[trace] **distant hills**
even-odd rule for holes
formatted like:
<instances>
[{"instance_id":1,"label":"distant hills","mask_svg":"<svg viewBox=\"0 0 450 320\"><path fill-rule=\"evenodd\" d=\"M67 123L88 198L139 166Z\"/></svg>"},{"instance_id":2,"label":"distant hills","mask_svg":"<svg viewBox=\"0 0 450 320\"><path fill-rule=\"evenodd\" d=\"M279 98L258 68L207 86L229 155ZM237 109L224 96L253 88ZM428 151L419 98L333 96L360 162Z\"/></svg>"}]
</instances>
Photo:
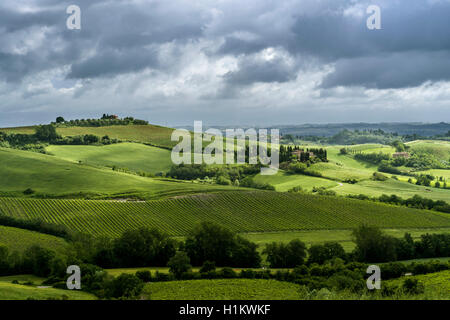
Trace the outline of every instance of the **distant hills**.
<instances>
[{"instance_id":1,"label":"distant hills","mask_svg":"<svg viewBox=\"0 0 450 320\"><path fill-rule=\"evenodd\" d=\"M290 125L280 125L263 128L279 128L282 135L290 134L296 136L316 136L329 137L335 135L345 129L354 131L355 130L376 130L380 129L389 133L397 133L400 135L417 135L427 137L447 134L450 130L450 123L442 122L438 123L347 123L325 124L312 124ZM209 126L219 129L224 130L228 128L232 129L238 126ZM190 130L194 130L192 126L179 126ZM210 127L204 126L204 131Z\"/></svg>"}]
</instances>

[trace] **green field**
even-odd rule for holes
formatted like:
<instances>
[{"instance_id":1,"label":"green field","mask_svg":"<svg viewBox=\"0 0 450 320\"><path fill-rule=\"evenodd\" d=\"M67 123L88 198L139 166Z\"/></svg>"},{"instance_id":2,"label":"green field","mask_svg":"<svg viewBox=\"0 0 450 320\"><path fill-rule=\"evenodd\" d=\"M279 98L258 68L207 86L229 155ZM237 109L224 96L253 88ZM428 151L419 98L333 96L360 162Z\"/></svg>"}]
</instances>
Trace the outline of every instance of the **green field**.
<instances>
[{"instance_id":1,"label":"green field","mask_svg":"<svg viewBox=\"0 0 450 320\"><path fill-rule=\"evenodd\" d=\"M96 298L94 295L80 291L72 290L66 290L51 288L41 288L34 286L15 284L0 281L0 300L21 300L34 299L38 300L55 299L82 300L95 300Z\"/></svg>"},{"instance_id":2,"label":"green field","mask_svg":"<svg viewBox=\"0 0 450 320\"><path fill-rule=\"evenodd\" d=\"M315 187L322 187L329 188L333 187L338 186L338 183L333 181L321 178L303 175L285 173L285 172L280 171L274 175L263 175L259 174L255 177L255 181L259 183L267 183L275 187L276 191L285 192L295 187L300 187L304 190L311 191Z\"/></svg>"},{"instance_id":3,"label":"green field","mask_svg":"<svg viewBox=\"0 0 450 320\"><path fill-rule=\"evenodd\" d=\"M224 280L200 280L178 281L151 283L146 284L143 294L150 300L295 300L301 298L298 285L290 283L271 280L265 280L259 279L255 280L249 279L228 279Z\"/></svg>"},{"instance_id":4,"label":"green field","mask_svg":"<svg viewBox=\"0 0 450 320\"><path fill-rule=\"evenodd\" d=\"M113 145L99 146L66 146L52 145L47 147L46 150L57 157L66 160L102 166L107 166L111 167L116 166L120 168L126 168L136 172L142 171L152 173L165 172L169 170L172 164L171 159L171 152L168 150L136 143L122 143Z\"/></svg>"},{"instance_id":5,"label":"green field","mask_svg":"<svg viewBox=\"0 0 450 320\"><path fill-rule=\"evenodd\" d=\"M405 144L411 148L412 151L420 152L428 154L433 154L437 159L446 161L450 161L450 141L426 140L416 140Z\"/></svg>"},{"instance_id":6,"label":"green field","mask_svg":"<svg viewBox=\"0 0 450 320\"><path fill-rule=\"evenodd\" d=\"M45 248L52 250L56 252L64 252L67 247L67 243L64 239L50 235L39 233L38 232L21 229L10 227L0 226L0 246L4 245L8 247L10 251L18 251L20 252L25 250L29 247L33 245L38 245Z\"/></svg>"},{"instance_id":7,"label":"green field","mask_svg":"<svg viewBox=\"0 0 450 320\"><path fill-rule=\"evenodd\" d=\"M440 296L442 298L446 299L450 299L450 270L448 270L439 272L421 275L408 276L408 278L418 279L425 287L425 293L431 296L436 295ZM403 278L393 280L389 280L388 283L400 285L407 277L401 277Z\"/></svg>"},{"instance_id":8,"label":"green field","mask_svg":"<svg viewBox=\"0 0 450 320\"><path fill-rule=\"evenodd\" d=\"M364 194L374 197L374 196L378 197L384 194L390 195L395 194L405 199L412 197L417 194L417 195L434 200L443 200L449 202L450 198L450 190L446 189L420 186L403 181L391 179L384 181L379 181L367 180L359 182L356 184L349 184L345 183L341 186L332 189L338 194L344 195L351 194L355 195Z\"/></svg>"},{"instance_id":9,"label":"green field","mask_svg":"<svg viewBox=\"0 0 450 320\"><path fill-rule=\"evenodd\" d=\"M107 135L112 138L128 141L147 143L157 146L161 146L167 148L171 148L178 143L171 141L171 136L173 129L170 128L152 125L117 125L115 126L93 127L63 127L57 128L57 132L63 136L73 136L87 134L92 134L101 137Z\"/></svg>"},{"instance_id":10,"label":"green field","mask_svg":"<svg viewBox=\"0 0 450 320\"><path fill-rule=\"evenodd\" d=\"M106 168L97 168L83 164L78 164L49 155L12 149L0 148L0 177L0 192L7 192L19 196L23 196L22 192L28 188L32 188L36 192L54 196L73 195L80 193L95 195L108 195L124 193L140 193L147 198L183 194L224 190L232 190L237 188L224 186L196 184L191 182L173 181L166 179L155 179L117 172Z\"/></svg>"},{"instance_id":11,"label":"green field","mask_svg":"<svg viewBox=\"0 0 450 320\"><path fill-rule=\"evenodd\" d=\"M62 224L73 230L98 235L118 236L125 230L142 226L156 227L172 236L184 236L197 224L204 221L216 222L236 232L258 232L300 230L349 229L365 223L383 228L427 228L450 227L450 216L445 214L360 200L301 194L256 191L254 192L231 192L216 194L207 194L141 202L128 202L100 200L65 200L0 198L0 210L9 215L21 218L39 218L51 223Z\"/></svg>"},{"instance_id":12,"label":"green field","mask_svg":"<svg viewBox=\"0 0 450 320\"><path fill-rule=\"evenodd\" d=\"M305 243L308 247L314 244L320 244L329 241L337 242L341 244L346 251L349 252L355 248L355 245L351 237L352 230L337 230L324 230L302 231L273 232L257 233L247 233L241 235L249 240L259 245L260 248L263 248L265 244L273 242L288 242L295 239L299 239ZM418 239L423 234L450 233L450 228L419 229L415 228L407 228L403 229L382 229L387 234L399 238L403 237L406 232L411 234L414 239Z\"/></svg>"}]
</instances>

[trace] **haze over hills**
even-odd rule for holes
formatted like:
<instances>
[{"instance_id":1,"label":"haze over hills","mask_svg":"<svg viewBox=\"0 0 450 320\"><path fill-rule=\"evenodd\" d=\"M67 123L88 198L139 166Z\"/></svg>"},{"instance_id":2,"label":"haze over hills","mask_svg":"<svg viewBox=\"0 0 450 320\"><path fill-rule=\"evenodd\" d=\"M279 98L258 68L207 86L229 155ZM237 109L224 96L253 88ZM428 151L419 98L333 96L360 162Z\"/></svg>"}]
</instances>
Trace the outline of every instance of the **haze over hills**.
<instances>
[{"instance_id":1,"label":"haze over hills","mask_svg":"<svg viewBox=\"0 0 450 320\"><path fill-rule=\"evenodd\" d=\"M429 123L411 122L391 122L371 123L361 122L359 123L336 123L316 124L312 123L302 124L284 124L262 127L264 126L245 126L241 128L268 128L280 129L280 133L284 135L288 134L302 136L320 136L329 137L334 135L345 129L350 130L382 130L389 133L396 133L402 135L411 135L415 134L421 136L426 136L442 135L448 133L450 130L450 122ZM221 130L237 128L240 126L231 125L225 126L204 125L204 130L211 128L216 128ZM188 125L186 126L176 126L176 128L184 128L189 130L193 130L193 125Z\"/></svg>"}]
</instances>

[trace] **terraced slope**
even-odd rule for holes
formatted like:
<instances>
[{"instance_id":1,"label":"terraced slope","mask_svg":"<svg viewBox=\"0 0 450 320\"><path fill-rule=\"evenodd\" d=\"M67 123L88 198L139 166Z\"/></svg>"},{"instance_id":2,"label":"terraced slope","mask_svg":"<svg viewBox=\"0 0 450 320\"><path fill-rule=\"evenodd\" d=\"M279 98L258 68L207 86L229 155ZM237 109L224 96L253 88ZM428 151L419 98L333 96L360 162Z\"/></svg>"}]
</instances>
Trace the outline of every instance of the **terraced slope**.
<instances>
[{"instance_id":1,"label":"terraced slope","mask_svg":"<svg viewBox=\"0 0 450 320\"><path fill-rule=\"evenodd\" d=\"M232 192L192 196L142 202L125 202L94 200L59 200L0 198L0 210L9 215L21 218L40 218L48 222L65 225L71 229L95 235L119 236L123 231L143 226L156 227L173 236L184 236L197 224L203 221L212 221L223 225L236 232L257 232L299 230L342 229L354 228L362 223L366 223L384 228L430 228L450 226L450 215L421 210L350 199L300 194L261 192Z\"/></svg>"}]
</instances>

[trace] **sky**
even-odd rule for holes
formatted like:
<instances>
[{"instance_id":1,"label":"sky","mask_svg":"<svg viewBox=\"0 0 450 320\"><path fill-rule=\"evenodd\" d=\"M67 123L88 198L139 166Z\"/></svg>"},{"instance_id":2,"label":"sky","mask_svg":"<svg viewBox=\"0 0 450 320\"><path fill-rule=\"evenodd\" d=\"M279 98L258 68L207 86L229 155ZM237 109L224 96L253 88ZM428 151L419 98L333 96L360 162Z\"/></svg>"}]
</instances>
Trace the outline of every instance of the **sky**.
<instances>
[{"instance_id":1,"label":"sky","mask_svg":"<svg viewBox=\"0 0 450 320\"><path fill-rule=\"evenodd\" d=\"M0 5L0 127L47 123L59 116L69 119L96 118L105 113L144 119L156 124L171 126L192 125L195 119L210 125L271 126L281 124L362 122L450 122L450 0L375 0L371 1L335 0L93 0L1 0ZM66 22L70 15L65 11L69 5L77 5L81 11L81 29L68 29ZM367 9L372 4L380 7L381 29L370 30L367 26Z\"/></svg>"}]
</instances>

